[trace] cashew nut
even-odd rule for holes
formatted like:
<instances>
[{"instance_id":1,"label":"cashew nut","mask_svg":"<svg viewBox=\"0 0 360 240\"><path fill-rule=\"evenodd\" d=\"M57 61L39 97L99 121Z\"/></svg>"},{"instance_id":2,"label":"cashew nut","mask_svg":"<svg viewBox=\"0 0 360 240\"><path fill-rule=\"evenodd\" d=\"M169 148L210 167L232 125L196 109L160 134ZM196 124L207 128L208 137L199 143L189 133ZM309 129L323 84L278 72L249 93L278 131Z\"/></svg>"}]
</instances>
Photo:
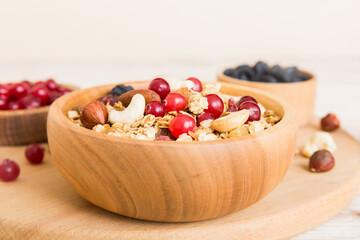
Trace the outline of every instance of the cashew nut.
<instances>
[{"instance_id":1,"label":"cashew nut","mask_svg":"<svg viewBox=\"0 0 360 240\"><path fill-rule=\"evenodd\" d=\"M249 117L250 111L245 109L243 110L229 113L228 115L217 119L211 122L211 124L212 128L219 132L228 132L237 128L241 126L247 121Z\"/></svg>"},{"instance_id":2,"label":"cashew nut","mask_svg":"<svg viewBox=\"0 0 360 240\"><path fill-rule=\"evenodd\" d=\"M145 102L145 98L140 94L135 94L132 98L130 103L127 108L122 111L112 110L109 115L109 120L112 124L120 122L121 123L126 123L131 125L136 120L141 117L144 116Z\"/></svg>"},{"instance_id":3,"label":"cashew nut","mask_svg":"<svg viewBox=\"0 0 360 240\"><path fill-rule=\"evenodd\" d=\"M330 151L330 152L334 152L336 149L336 145L333 138L332 137L329 133L325 132L316 132L309 140L305 142L301 149L301 153L306 157L311 157L313 154L315 152L322 149L326 149Z\"/></svg>"},{"instance_id":4,"label":"cashew nut","mask_svg":"<svg viewBox=\"0 0 360 240\"><path fill-rule=\"evenodd\" d=\"M187 80L183 81L168 75L158 75L154 77L157 78L161 78L167 81L170 87L171 91L180 90L178 89L184 88L188 88L189 90L193 88L194 86L194 82Z\"/></svg>"}]
</instances>

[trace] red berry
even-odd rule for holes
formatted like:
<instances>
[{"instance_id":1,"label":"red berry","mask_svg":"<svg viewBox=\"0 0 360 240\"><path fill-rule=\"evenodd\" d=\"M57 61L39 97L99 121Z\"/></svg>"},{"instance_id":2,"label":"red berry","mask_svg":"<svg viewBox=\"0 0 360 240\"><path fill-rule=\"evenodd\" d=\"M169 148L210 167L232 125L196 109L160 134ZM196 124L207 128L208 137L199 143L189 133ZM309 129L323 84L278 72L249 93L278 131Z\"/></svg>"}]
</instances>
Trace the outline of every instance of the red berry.
<instances>
[{"instance_id":1,"label":"red berry","mask_svg":"<svg viewBox=\"0 0 360 240\"><path fill-rule=\"evenodd\" d=\"M202 90L202 84L200 80L196 78L192 77L189 78L185 80L191 81L195 84L194 85L192 89L194 91L201 92Z\"/></svg>"},{"instance_id":2,"label":"red berry","mask_svg":"<svg viewBox=\"0 0 360 240\"><path fill-rule=\"evenodd\" d=\"M49 91L57 91L59 86L58 85L53 79L48 79L45 83L46 86Z\"/></svg>"},{"instance_id":3,"label":"red berry","mask_svg":"<svg viewBox=\"0 0 360 240\"><path fill-rule=\"evenodd\" d=\"M19 175L20 171L20 169L17 163L11 160L7 159L5 159L0 165L0 179L3 181L7 181L5 182L16 180Z\"/></svg>"},{"instance_id":4,"label":"red berry","mask_svg":"<svg viewBox=\"0 0 360 240\"><path fill-rule=\"evenodd\" d=\"M29 145L28 145L25 151L25 155L27 159L30 163L37 164L41 163L43 161L44 155L44 148L41 147L37 144L31 144Z\"/></svg>"},{"instance_id":5,"label":"red berry","mask_svg":"<svg viewBox=\"0 0 360 240\"><path fill-rule=\"evenodd\" d=\"M70 89L59 85L58 88L58 90L56 90L64 95L73 91L71 90Z\"/></svg>"},{"instance_id":6,"label":"red berry","mask_svg":"<svg viewBox=\"0 0 360 240\"><path fill-rule=\"evenodd\" d=\"M160 95L161 99L165 99L167 95L168 95L170 91L170 87L167 81L161 78L155 78L155 79L151 81L149 85L149 89L154 91Z\"/></svg>"},{"instance_id":7,"label":"red berry","mask_svg":"<svg viewBox=\"0 0 360 240\"><path fill-rule=\"evenodd\" d=\"M35 97L31 95L27 95L27 96L23 98L19 101L22 106L26 109L32 109L39 108L41 106L41 102L39 98L35 98Z\"/></svg>"},{"instance_id":8,"label":"red berry","mask_svg":"<svg viewBox=\"0 0 360 240\"><path fill-rule=\"evenodd\" d=\"M247 102L248 101L253 102L257 104L258 103L256 99L250 96L243 96L240 100L238 104L239 107L243 102Z\"/></svg>"},{"instance_id":9,"label":"red berry","mask_svg":"<svg viewBox=\"0 0 360 240\"><path fill-rule=\"evenodd\" d=\"M214 117L217 118L221 116L224 110L224 104L222 100L218 95L214 94L210 94L205 96L207 98L208 104L208 108L204 110L205 113L209 113L213 114Z\"/></svg>"},{"instance_id":10,"label":"red berry","mask_svg":"<svg viewBox=\"0 0 360 240\"><path fill-rule=\"evenodd\" d=\"M166 109L165 111L165 106L161 103L157 101L153 101L146 105L145 109L145 113L146 115L151 114L155 116L156 117L163 117L165 115Z\"/></svg>"},{"instance_id":11,"label":"red berry","mask_svg":"<svg viewBox=\"0 0 360 240\"><path fill-rule=\"evenodd\" d=\"M17 85L16 83L10 91L11 95L12 98L17 100L23 97L27 94L27 90L25 86L22 83L18 83Z\"/></svg>"},{"instance_id":12,"label":"red berry","mask_svg":"<svg viewBox=\"0 0 360 240\"><path fill-rule=\"evenodd\" d=\"M236 103L234 99L233 98L229 98L228 105L229 106L227 111L230 112L235 112L238 110L238 106L237 108Z\"/></svg>"},{"instance_id":13,"label":"red berry","mask_svg":"<svg viewBox=\"0 0 360 240\"><path fill-rule=\"evenodd\" d=\"M46 86L44 82L42 81L38 81L36 82L32 85L32 89L35 89L39 87L46 88Z\"/></svg>"},{"instance_id":14,"label":"red berry","mask_svg":"<svg viewBox=\"0 0 360 240\"><path fill-rule=\"evenodd\" d=\"M5 96L1 95L0 96L0 110L6 110L8 109L8 105L7 98Z\"/></svg>"},{"instance_id":15,"label":"red berry","mask_svg":"<svg viewBox=\"0 0 360 240\"><path fill-rule=\"evenodd\" d=\"M22 109L25 107L21 104L21 100L19 101L12 101L8 103L8 110L17 110Z\"/></svg>"},{"instance_id":16,"label":"red berry","mask_svg":"<svg viewBox=\"0 0 360 240\"><path fill-rule=\"evenodd\" d=\"M63 94L59 92L52 91L50 92L49 93L49 98L48 103L51 104L58 98L62 96ZM105 105L107 104L105 103L104 103ZM114 105L113 103L112 107Z\"/></svg>"},{"instance_id":17,"label":"red berry","mask_svg":"<svg viewBox=\"0 0 360 240\"><path fill-rule=\"evenodd\" d=\"M169 93L165 99L164 102L165 107L167 112L175 111L178 112L185 109L185 108L187 104L186 98L182 95L178 93Z\"/></svg>"},{"instance_id":18,"label":"red berry","mask_svg":"<svg viewBox=\"0 0 360 240\"><path fill-rule=\"evenodd\" d=\"M41 102L41 105L46 105L49 99L49 92L47 88L45 87L37 87L32 89L31 94L35 97L39 98Z\"/></svg>"},{"instance_id":19,"label":"red berry","mask_svg":"<svg viewBox=\"0 0 360 240\"><path fill-rule=\"evenodd\" d=\"M244 102L239 106L239 110L241 110L246 109L250 111L250 113L249 117L247 121L256 121L260 120L261 115L261 111L258 105L255 103L251 101L246 101L248 102Z\"/></svg>"},{"instance_id":20,"label":"red berry","mask_svg":"<svg viewBox=\"0 0 360 240\"><path fill-rule=\"evenodd\" d=\"M202 121L209 120L213 120L217 119L212 115L214 114L208 113L202 113L202 114L198 116L197 125L200 126L200 124Z\"/></svg>"},{"instance_id":21,"label":"red berry","mask_svg":"<svg viewBox=\"0 0 360 240\"><path fill-rule=\"evenodd\" d=\"M187 133L194 130L196 123L194 119L190 116L185 114L181 114L172 119L172 120L169 125L169 129L172 135L177 138L182 134Z\"/></svg>"},{"instance_id":22,"label":"red berry","mask_svg":"<svg viewBox=\"0 0 360 240\"><path fill-rule=\"evenodd\" d=\"M2 96L6 97L7 100L10 96L10 92L8 88L4 85L0 85L0 96Z\"/></svg>"},{"instance_id":23,"label":"red berry","mask_svg":"<svg viewBox=\"0 0 360 240\"><path fill-rule=\"evenodd\" d=\"M28 90L32 87L32 85L29 81L25 80L20 83Z\"/></svg>"}]
</instances>

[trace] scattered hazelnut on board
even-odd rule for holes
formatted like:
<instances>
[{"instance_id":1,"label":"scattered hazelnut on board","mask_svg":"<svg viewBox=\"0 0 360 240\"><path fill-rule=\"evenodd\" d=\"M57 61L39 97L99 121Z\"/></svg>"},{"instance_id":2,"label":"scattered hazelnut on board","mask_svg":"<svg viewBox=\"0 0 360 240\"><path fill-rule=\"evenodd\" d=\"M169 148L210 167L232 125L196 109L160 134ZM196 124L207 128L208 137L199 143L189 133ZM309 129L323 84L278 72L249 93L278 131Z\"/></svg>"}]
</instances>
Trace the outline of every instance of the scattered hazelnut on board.
<instances>
[{"instance_id":1,"label":"scattered hazelnut on board","mask_svg":"<svg viewBox=\"0 0 360 240\"><path fill-rule=\"evenodd\" d=\"M311 157L309 163L309 170L312 172L325 172L331 170L335 165L335 160L331 152L327 150L323 149L315 152Z\"/></svg>"},{"instance_id":2,"label":"scattered hazelnut on board","mask_svg":"<svg viewBox=\"0 0 360 240\"><path fill-rule=\"evenodd\" d=\"M102 103L98 101L93 101L83 106L82 110L80 114L80 120L82 124L85 128L91 129L95 126L99 124L100 124L104 125L107 121L108 117L108 112L106 106Z\"/></svg>"},{"instance_id":3,"label":"scattered hazelnut on board","mask_svg":"<svg viewBox=\"0 0 360 240\"><path fill-rule=\"evenodd\" d=\"M321 119L321 126L322 130L327 131L333 131L339 128L340 126L340 122L336 115L332 113L330 113L325 116L325 117Z\"/></svg>"}]
</instances>

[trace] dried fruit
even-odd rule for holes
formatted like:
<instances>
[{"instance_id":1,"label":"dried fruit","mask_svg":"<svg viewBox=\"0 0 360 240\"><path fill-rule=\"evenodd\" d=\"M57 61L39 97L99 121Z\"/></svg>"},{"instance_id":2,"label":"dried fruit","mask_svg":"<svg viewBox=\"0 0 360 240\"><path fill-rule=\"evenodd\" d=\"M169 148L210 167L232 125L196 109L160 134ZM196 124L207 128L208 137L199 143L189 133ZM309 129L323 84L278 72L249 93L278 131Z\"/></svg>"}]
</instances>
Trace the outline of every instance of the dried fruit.
<instances>
[{"instance_id":1,"label":"dried fruit","mask_svg":"<svg viewBox=\"0 0 360 240\"><path fill-rule=\"evenodd\" d=\"M129 91L133 90L133 87L129 86L121 85L121 84L116 86L110 91L109 95L110 93L110 95L119 96Z\"/></svg>"},{"instance_id":2,"label":"dried fruit","mask_svg":"<svg viewBox=\"0 0 360 240\"><path fill-rule=\"evenodd\" d=\"M19 165L14 161L8 159L4 159L2 163L0 163L0 179L3 181L7 182L16 180L19 175L20 171Z\"/></svg>"},{"instance_id":3,"label":"dried fruit","mask_svg":"<svg viewBox=\"0 0 360 240\"><path fill-rule=\"evenodd\" d=\"M330 113L325 116L325 117L321 119L321 126L322 130L327 131L333 131L339 128L340 126L340 122L336 115L332 113Z\"/></svg>"},{"instance_id":4,"label":"dried fruit","mask_svg":"<svg viewBox=\"0 0 360 240\"><path fill-rule=\"evenodd\" d=\"M315 172L323 172L331 170L335 165L335 160L333 156L330 151L323 149L324 150L319 150L314 153L311 157L309 163L309 167L310 171Z\"/></svg>"},{"instance_id":5,"label":"dried fruit","mask_svg":"<svg viewBox=\"0 0 360 240\"><path fill-rule=\"evenodd\" d=\"M119 101L121 101L122 105L126 107L130 104L131 101L133 96L137 94L141 94L145 99L146 104L156 101L161 102L161 99L159 95L155 92L151 90L145 89L138 89L136 90L132 90L125 93L120 96L119 97Z\"/></svg>"},{"instance_id":6,"label":"dried fruit","mask_svg":"<svg viewBox=\"0 0 360 240\"><path fill-rule=\"evenodd\" d=\"M82 124L85 128L91 129L95 126L99 124L103 124L102 125L106 123L108 118L108 112L106 106L102 103L98 101L94 101L84 105L80 114L80 120Z\"/></svg>"},{"instance_id":7,"label":"dried fruit","mask_svg":"<svg viewBox=\"0 0 360 240\"><path fill-rule=\"evenodd\" d=\"M25 155L28 161L33 164L38 164L42 162L44 157L44 148L43 148L37 144L32 144L28 145L25 151Z\"/></svg>"}]
</instances>

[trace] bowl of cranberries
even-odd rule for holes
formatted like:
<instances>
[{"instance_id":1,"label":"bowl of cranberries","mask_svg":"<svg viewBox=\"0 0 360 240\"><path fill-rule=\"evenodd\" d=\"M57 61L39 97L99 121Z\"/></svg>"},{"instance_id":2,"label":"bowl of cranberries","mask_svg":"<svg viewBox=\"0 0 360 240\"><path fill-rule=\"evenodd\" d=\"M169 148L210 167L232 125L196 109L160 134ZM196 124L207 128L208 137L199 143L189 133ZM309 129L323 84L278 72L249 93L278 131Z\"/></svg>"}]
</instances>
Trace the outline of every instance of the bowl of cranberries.
<instances>
[{"instance_id":1,"label":"bowl of cranberries","mask_svg":"<svg viewBox=\"0 0 360 240\"><path fill-rule=\"evenodd\" d=\"M312 73L302 70L301 70L294 66L288 67L283 67L277 64L271 66L262 61L259 61L252 66L245 64L233 67L229 67L218 72L217 77L218 81L231 83L239 85L251 87L269 92L278 96L286 100L294 106L298 114L299 124L301 126L305 125L311 122L313 115L316 90L316 78Z\"/></svg>"},{"instance_id":2,"label":"bowl of cranberries","mask_svg":"<svg viewBox=\"0 0 360 240\"><path fill-rule=\"evenodd\" d=\"M36 142L41 142L46 141L46 120L49 107L56 99L72 91L74 87L65 85L61 85L52 79L47 79L49 80L34 82L25 81L14 83L0 84L0 124L3 128L0 132L0 145L18 145Z\"/></svg>"},{"instance_id":3,"label":"bowl of cranberries","mask_svg":"<svg viewBox=\"0 0 360 240\"><path fill-rule=\"evenodd\" d=\"M166 76L158 76L150 81L121 83L101 86L75 91L61 98L51 106L48 118L48 140L53 159L64 179L76 192L95 205L112 212L133 218L163 222L181 222L198 221L220 217L241 210L254 204L270 193L282 180L294 155L296 141L297 125L295 112L292 106L274 95L255 89L228 83L217 84L205 82L194 78L178 81Z\"/></svg>"}]
</instances>

